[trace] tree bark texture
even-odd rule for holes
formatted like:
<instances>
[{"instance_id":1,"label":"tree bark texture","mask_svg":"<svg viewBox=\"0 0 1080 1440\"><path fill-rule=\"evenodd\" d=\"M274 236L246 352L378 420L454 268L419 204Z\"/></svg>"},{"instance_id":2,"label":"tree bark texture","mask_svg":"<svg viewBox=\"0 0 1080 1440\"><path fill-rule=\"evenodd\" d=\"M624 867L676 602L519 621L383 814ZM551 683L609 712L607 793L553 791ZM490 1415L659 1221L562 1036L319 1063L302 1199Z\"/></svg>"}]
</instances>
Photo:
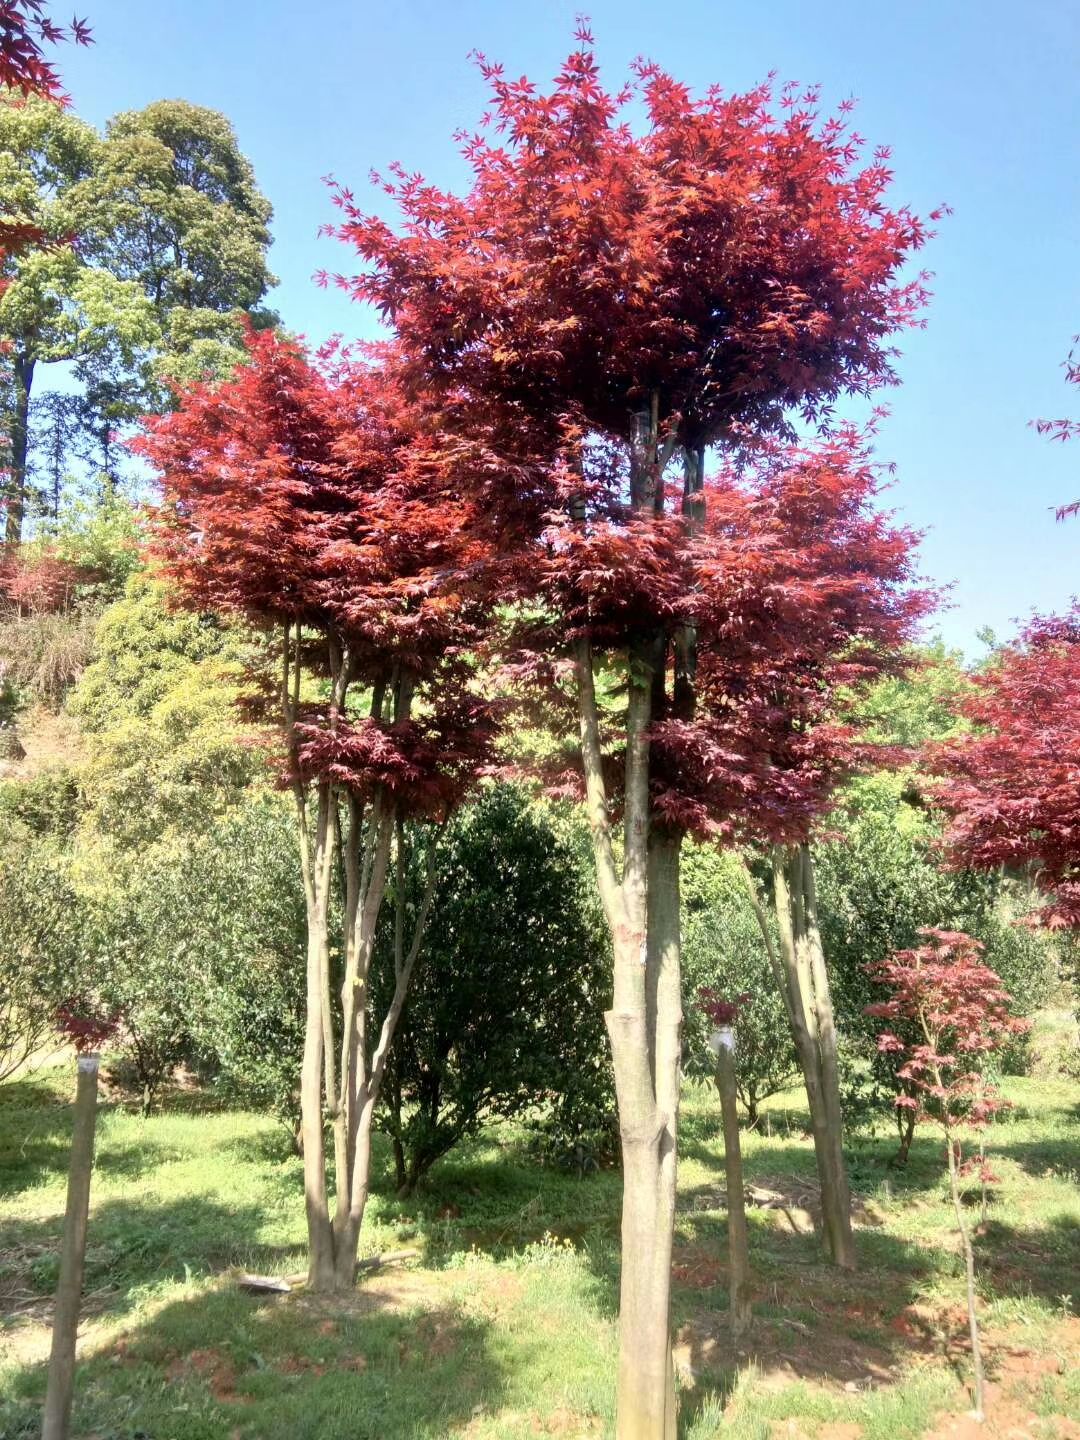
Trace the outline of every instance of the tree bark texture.
<instances>
[{"instance_id":1,"label":"tree bark texture","mask_svg":"<svg viewBox=\"0 0 1080 1440\"><path fill-rule=\"evenodd\" d=\"M680 836L650 831L648 807L648 733L656 647L643 647L630 657L624 812L624 841L621 874L616 870L601 763L598 714L589 641L577 642L576 661L587 808L602 899L613 938L613 1003L605 1018L611 1046L618 1104L623 1170L617 1424L617 1440L676 1440L676 1401L670 1337L670 1279L675 1201L682 1014L679 914Z\"/></svg>"},{"instance_id":2,"label":"tree bark texture","mask_svg":"<svg viewBox=\"0 0 1080 1440\"><path fill-rule=\"evenodd\" d=\"M758 887L747 867L744 871L773 972L784 1002L805 1084L821 1195L823 1247L834 1264L850 1270L857 1266L852 1226L850 1191L843 1151L843 1124L834 1015L817 913L817 903L811 854L807 845L774 848L772 858L773 897L780 945L775 945Z\"/></svg>"}]
</instances>

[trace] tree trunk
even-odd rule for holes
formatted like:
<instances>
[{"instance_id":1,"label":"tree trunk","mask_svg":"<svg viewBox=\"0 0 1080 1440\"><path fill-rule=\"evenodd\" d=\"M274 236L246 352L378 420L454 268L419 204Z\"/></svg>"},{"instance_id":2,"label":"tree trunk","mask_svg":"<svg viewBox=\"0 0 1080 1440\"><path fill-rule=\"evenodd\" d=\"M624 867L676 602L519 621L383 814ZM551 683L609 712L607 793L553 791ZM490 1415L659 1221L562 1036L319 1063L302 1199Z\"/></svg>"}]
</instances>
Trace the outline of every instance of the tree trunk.
<instances>
[{"instance_id":1,"label":"tree trunk","mask_svg":"<svg viewBox=\"0 0 1080 1440\"><path fill-rule=\"evenodd\" d=\"M970 1335L972 1350L974 1378L974 1415L980 1421L985 1418L985 1386L980 1337L977 1314L973 1248L961 1200L957 1160L952 1134L946 1130L951 1196L956 1220L962 1243L965 1263L967 1302Z\"/></svg>"},{"instance_id":2,"label":"tree trunk","mask_svg":"<svg viewBox=\"0 0 1080 1440\"><path fill-rule=\"evenodd\" d=\"M744 873L773 972L783 999L805 1083L822 1201L822 1240L829 1258L841 1268L853 1269L856 1265L849 1187L843 1153L843 1135L835 1027L822 945L818 928L811 856L807 845L772 852L773 894L780 944L775 946L758 889L749 868L744 865Z\"/></svg>"},{"instance_id":3,"label":"tree trunk","mask_svg":"<svg viewBox=\"0 0 1080 1440\"><path fill-rule=\"evenodd\" d=\"M648 735L656 646L643 646L630 655L624 794L624 849L621 877L616 871L606 796L590 643L581 637L575 655L587 811L600 891L613 939L613 1004L605 1016L613 1058L623 1162L617 1440L676 1440L675 1393L670 1347L670 1272L675 1193L681 1015L679 936L679 837L649 836Z\"/></svg>"},{"instance_id":4,"label":"tree trunk","mask_svg":"<svg viewBox=\"0 0 1080 1440\"><path fill-rule=\"evenodd\" d=\"M623 1162L623 1190L616 1440L676 1440L676 1400L670 1341L670 1279L675 1200L682 1012L680 962L679 881L681 835L651 832L649 726L666 709L667 639L659 629L630 643L626 656L627 695L623 773L623 854L616 867L606 786L591 644L587 630L577 635L574 656L586 805L600 894L613 941L613 1001L605 1017L612 1051ZM664 471L678 440L673 423L661 438L660 393L652 391L648 411L638 415L631 451L630 498L633 511L642 519L664 514ZM689 719L693 712L694 644L689 629L676 644L674 690L680 716ZM571 517L585 524L588 504L582 494L571 502ZM694 518L696 501L686 500L686 514ZM696 493L694 477L688 474L687 494Z\"/></svg>"},{"instance_id":5,"label":"tree trunk","mask_svg":"<svg viewBox=\"0 0 1080 1440\"><path fill-rule=\"evenodd\" d=\"M301 1102L305 1203L309 1244L308 1287L317 1293L334 1289L334 1249L329 1217L323 1125L323 998L321 952L325 937L316 917L309 917L307 965L305 1038L301 1074Z\"/></svg>"},{"instance_id":6,"label":"tree trunk","mask_svg":"<svg viewBox=\"0 0 1080 1440\"><path fill-rule=\"evenodd\" d=\"M670 1347L670 1285L677 1184L677 1141L681 1085L682 1003L680 903L681 834L652 832L649 839L647 899L648 911L646 989L654 1090L661 1127L659 1135L657 1236L654 1257L653 1294L654 1314L663 1316L666 1382L665 1437L674 1440L676 1432L675 1379Z\"/></svg>"},{"instance_id":7,"label":"tree trunk","mask_svg":"<svg viewBox=\"0 0 1080 1440\"><path fill-rule=\"evenodd\" d=\"M752 1317L747 1226L738 1114L734 1031L729 1026L720 1028L716 1035L717 1085L720 1097L725 1149L729 1254L729 1313L732 1336L736 1341L750 1328Z\"/></svg>"},{"instance_id":8,"label":"tree trunk","mask_svg":"<svg viewBox=\"0 0 1080 1440\"><path fill-rule=\"evenodd\" d=\"M818 919L816 888L811 854L808 845L798 849L794 863L798 867L802 885L802 916L810 962L812 999L815 1013L825 1128L824 1162L829 1184L822 1179L823 1223L827 1232L830 1253L834 1262L843 1268L855 1269L857 1263L852 1229L850 1189L843 1149L843 1117L840 1087L837 1038L830 989Z\"/></svg>"},{"instance_id":9,"label":"tree trunk","mask_svg":"<svg viewBox=\"0 0 1080 1440\"><path fill-rule=\"evenodd\" d=\"M21 541L26 504L29 446L29 411L35 364L33 360L17 352L12 363L14 399L9 428L10 463L7 487L4 543L7 548L17 547Z\"/></svg>"},{"instance_id":10,"label":"tree trunk","mask_svg":"<svg viewBox=\"0 0 1080 1440\"><path fill-rule=\"evenodd\" d=\"M332 802L329 785L319 786L315 841L310 861L305 866L307 887L307 941L305 1038L301 1071L301 1111L306 1215L309 1244L308 1288L319 1293L334 1289L334 1247L328 1208L324 1135L324 1092L326 1056L327 1010L326 978L329 947L329 910L334 834L330 811Z\"/></svg>"},{"instance_id":11,"label":"tree trunk","mask_svg":"<svg viewBox=\"0 0 1080 1440\"><path fill-rule=\"evenodd\" d=\"M908 1108L902 1110L898 1108L898 1126L900 1138L899 1148L891 1163L898 1167L906 1166L909 1156L916 1124L916 1111Z\"/></svg>"}]
</instances>

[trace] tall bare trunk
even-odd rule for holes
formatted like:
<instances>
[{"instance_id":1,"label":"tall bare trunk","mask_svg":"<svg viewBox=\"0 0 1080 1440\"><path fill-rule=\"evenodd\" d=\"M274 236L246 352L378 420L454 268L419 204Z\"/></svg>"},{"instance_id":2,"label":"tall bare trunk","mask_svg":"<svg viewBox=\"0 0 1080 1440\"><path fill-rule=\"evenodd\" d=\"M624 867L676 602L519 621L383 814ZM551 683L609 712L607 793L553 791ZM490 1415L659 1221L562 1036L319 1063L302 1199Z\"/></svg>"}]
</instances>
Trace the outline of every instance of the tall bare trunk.
<instances>
[{"instance_id":1,"label":"tall bare trunk","mask_svg":"<svg viewBox=\"0 0 1080 1440\"><path fill-rule=\"evenodd\" d=\"M676 1440L675 1390L670 1345L670 1272L675 1199L681 1024L679 909L679 837L649 833L648 736L656 647L645 647L631 656L624 791L624 851L621 877L615 866L602 768L598 718L589 641L577 641L576 662L587 809L601 894L613 938L613 1004L605 1016L613 1056L623 1164L617 1440Z\"/></svg>"},{"instance_id":2,"label":"tall bare trunk","mask_svg":"<svg viewBox=\"0 0 1080 1440\"><path fill-rule=\"evenodd\" d=\"M301 1109L305 1198L309 1246L308 1285L314 1290L333 1289L334 1255L327 1200L326 1164L323 1133L324 1111L323 1096L325 1049L325 976L329 948L330 852L334 832L330 823L331 789L325 784L319 790L315 840L311 853L309 893L307 899L307 946L305 1038L301 1072Z\"/></svg>"},{"instance_id":3,"label":"tall bare trunk","mask_svg":"<svg viewBox=\"0 0 1080 1440\"><path fill-rule=\"evenodd\" d=\"M5 526L4 542L6 547L13 548L21 542L26 506L29 448L29 409L35 366L34 360L16 351L12 364L14 394L9 429L10 464L6 487Z\"/></svg>"},{"instance_id":4,"label":"tall bare trunk","mask_svg":"<svg viewBox=\"0 0 1080 1440\"><path fill-rule=\"evenodd\" d=\"M816 888L810 848L804 845L799 848L792 862L801 879L804 940L809 953L812 999L816 1019L817 1043L825 1126L824 1163L829 1176L828 1186L822 1179L823 1222L829 1238L829 1249L834 1262L844 1268L855 1268L857 1262L852 1228L850 1187L843 1150L843 1121L835 1019L818 918Z\"/></svg>"},{"instance_id":5,"label":"tall bare trunk","mask_svg":"<svg viewBox=\"0 0 1080 1440\"><path fill-rule=\"evenodd\" d=\"M605 1017L613 1057L623 1163L617 1440L676 1440L676 1401L670 1342L670 1274L675 1205L682 1010L681 997L679 907L680 835L651 831L649 726L666 708L667 641L659 628L628 646L623 791L623 855L616 867L604 771L591 642L586 632L577 637L574 654L586 804L600 893L613 941L613 1002ZM664 472L677 444L674 425L661 437L660 395L653 391L647 412L638 415L631 453L630 500L639 519L664 514ZM693 702L693 635L687 630L675 661L680 713L690 714ZM570 505L573 519L585 524L587 504L581 496ZM688 493L697 483L689 476Z\"/></svg>"},{"instance_id":6,"label":"tall bare trunk","mask_svg":"<svg viewBox=\"0 0 1080 1440\"><path fill-rule=\"evenodd\" d=\"M843 1152L843 1126L834 1017L818 922L811 856L807 845L772 851L773 895L780 945L775 945L758 888L747 866L744 872L771 966L786 1009L805 1084L822 1202L822 1239L828 1257L841 1268L853 1269L856 1265L849 1186Z\"/></svg>"}]
</instances>

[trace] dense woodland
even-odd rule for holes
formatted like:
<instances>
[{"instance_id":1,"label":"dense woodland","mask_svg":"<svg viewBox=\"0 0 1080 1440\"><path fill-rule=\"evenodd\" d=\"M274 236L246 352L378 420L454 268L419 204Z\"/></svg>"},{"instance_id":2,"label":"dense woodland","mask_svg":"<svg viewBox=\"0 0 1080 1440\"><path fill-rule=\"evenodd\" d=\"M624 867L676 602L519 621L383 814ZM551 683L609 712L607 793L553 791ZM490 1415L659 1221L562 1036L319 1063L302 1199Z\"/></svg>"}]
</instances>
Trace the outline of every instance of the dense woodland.
<instances>
[{"instance_id":1,"label":"dense woodland","mask_svg":"<svg viewBox=\"0 0 1080 1440\"><path fill-rule=\"evenodd\" d=\"M881 400L896 383L895 341L927 312L922 254L941 215L917 216L896 197L888 164L812 91L779 87L699 96L643 61L618 93L604 88L587 28L548 89L512 81L482 58L491 114L463 147L472 182L455 195L391 165L383 180L399 222L368 214L362 193L336 188L343 285L386 324L385 342L312 350L280 325L268 261L273 213L225 115L174 99L116 115L100 132L57 99L56 29L32 0L0 2L0 433L0 1133L13 1158L13 1240L0 1254L12 1325L56 1279L28 1195L60 1182L64 1145L20 1181L42 1117L63 1114L72 1051L102 1048L106 1083L88 1267L104 1297L83 1434L220 1435L249 1370L260 1417L232 1434L751 1436L931 1435L938 1411L994 1415L1008 1322L1037 1326L1050 1356L1072 1341L1076 1208L1046 1222L1050 1253L1026 1249L993 1208L1034 1205L999 1136L1077 1098L1080 616L1041 616L967 660L934 637L940 593L920 572L918 538L887 505L874 428L839 419L847 398ZM780 1302L793 1263L827 1290L824 1351L900 1283L885 1233L931 1202L941 1210L921 1274L940 1274L955 1374L873 1382L881 1403L796 1388L778 1411L753 1376L823 1323L812 1294L798 1317ZM139 1286L194 1312L137 1362L192 1395L180 1419L112 1389L105 1363L144 1342L115 1335ZM248 1333L227 1264L306 1277L278 1335L203 1351L197 1333ZM411 1240L433 1288L401 1316L348 1309L373 1257ZM124 1178L190 1162L214 1189L212 1226L160 1197L120 1224ZM587 1338L545 1372L527 1364L518 1301ZM318 1418L273 1429L263 1371L281 1350ZM15 1355L0 1433L33 1435L43 1378ZM497 1376L454 1275L470 1268L517 1381ZM1035 1440L1080 1421L1048 1380ZM771 1222L805 1213L795 1261L777 1259ZM1068 1143L1040 1151L1047 1194L1069 1183ZM405 1355L418 1334L435 1369L430 1397ZM371 1350L353 1369L321 1334ZM723 1344L714 1375L694 1347ZM705 1316L686 1307L704 1273ZM1002 1272L1011 1245L1036 1258Z\"/></svg>"}]
</instances>

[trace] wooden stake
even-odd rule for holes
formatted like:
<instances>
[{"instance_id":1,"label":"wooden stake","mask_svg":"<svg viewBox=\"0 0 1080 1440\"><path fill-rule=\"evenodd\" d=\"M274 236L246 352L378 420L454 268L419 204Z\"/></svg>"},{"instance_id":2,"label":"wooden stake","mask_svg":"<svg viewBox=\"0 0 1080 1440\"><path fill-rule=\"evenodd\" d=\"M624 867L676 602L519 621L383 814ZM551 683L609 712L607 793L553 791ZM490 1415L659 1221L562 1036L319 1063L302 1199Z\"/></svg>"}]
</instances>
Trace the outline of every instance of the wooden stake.
<instances>
[{"instance_id":1,"label":"wooden stake","mask_svg":"<svg viewBox=\"0 0 1080 1440\"><path fill-rule=\"evenodd\" d=\"M733 1338L738 1339L749 1329L752 1318L747 1226L737 1105L734 1032L731 1027L723 1026L714 1032L711 1042L717 1061L717 1086L720 1094L725 1150L729 1252L729 1314Z\"/></svg>"},{"instance_id":2,"label":"wooden stake","mask_svg":"<svg viewBox=\"0 0 1080 1440\"><path fill-rule=\"evenodd\" d=\"M99 1057L96 1053L79 1055L72 1145L59 1277L57 1287L42 1436L42 1440L68 1440L73 1397L77 1332L82 1291L97 1104Z\"/></svg>"}]
</instances>

